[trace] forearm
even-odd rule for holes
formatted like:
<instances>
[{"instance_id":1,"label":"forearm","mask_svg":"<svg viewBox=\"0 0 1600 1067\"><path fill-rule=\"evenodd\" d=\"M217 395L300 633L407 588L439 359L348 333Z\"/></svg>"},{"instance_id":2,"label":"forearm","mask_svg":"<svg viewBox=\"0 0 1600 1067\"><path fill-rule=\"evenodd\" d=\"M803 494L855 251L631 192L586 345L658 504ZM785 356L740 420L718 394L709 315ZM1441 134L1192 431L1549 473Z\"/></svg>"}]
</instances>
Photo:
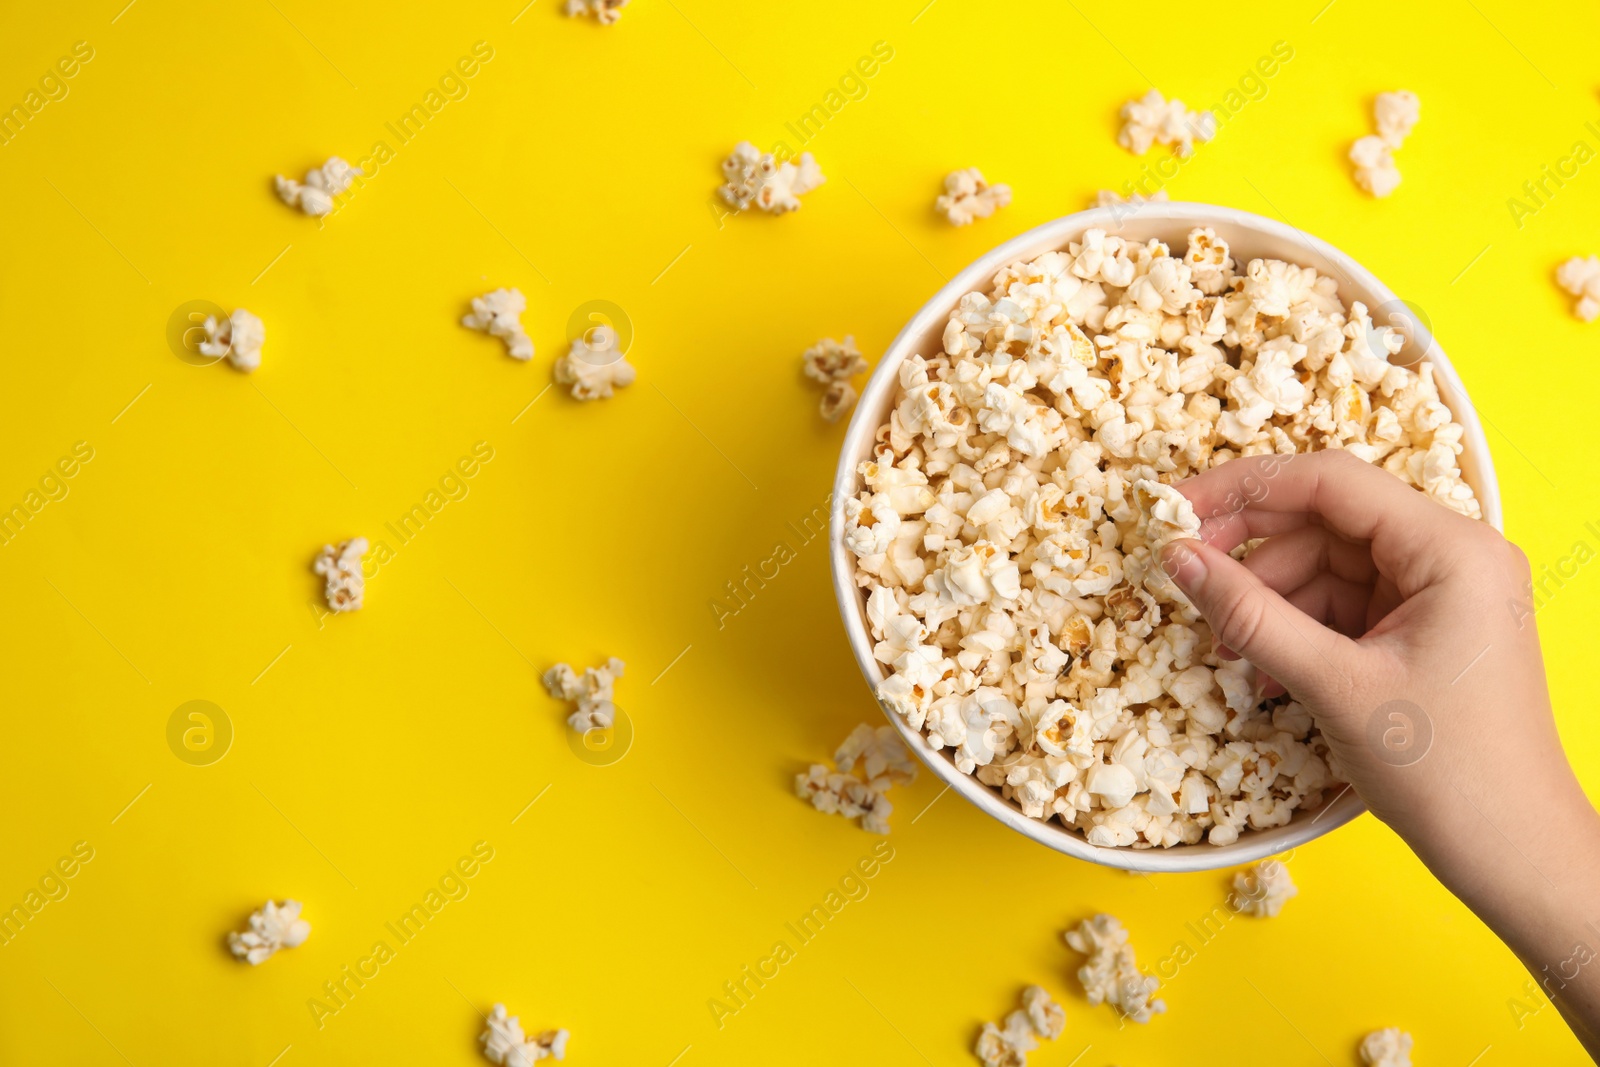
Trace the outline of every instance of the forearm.
<instances>
[{"instance_id":1,"label":"forearm","mask_svg":"<svg viewBox=\"0 0 1600 1067\"><path fill-rule=\"evenodd\" d=\"M1471 846L1435 856L1423 856L1440 880L1516 953L1547 998L1556 1005L1591 1057L1600 1063L1600 818L1573 781L1560 808L1529 807L1539 813L1527 826L1484 829Z\"/></svg>"}]
</instances>

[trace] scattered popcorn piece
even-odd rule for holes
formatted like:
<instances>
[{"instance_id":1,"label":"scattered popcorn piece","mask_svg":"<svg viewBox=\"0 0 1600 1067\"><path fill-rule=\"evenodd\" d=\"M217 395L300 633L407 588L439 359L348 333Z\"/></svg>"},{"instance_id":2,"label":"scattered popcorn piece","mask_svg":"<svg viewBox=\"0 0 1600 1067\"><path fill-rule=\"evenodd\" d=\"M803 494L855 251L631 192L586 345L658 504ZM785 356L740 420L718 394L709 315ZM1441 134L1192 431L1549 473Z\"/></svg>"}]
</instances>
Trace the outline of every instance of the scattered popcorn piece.
<instances>
[{"instance_id":1,"label":"scattered popcorn piece","mask_svg":"<svg viewBox=\"0 0 1600 1067\"><path fill-rule=\"evenodd\" d=\"M863 772L869 783L884 781L886 789L888 784L908 784L916 780L918 767L915 758L891 725L872 726L860 723L834 753L834 761L839 771L848 774L854 772L857 762L861 763Z\"/></svg>"},{"instance_id":2,"label":"scattered popcorn piece","mask_svg":"<svg viewBox=\"0 0 1600 1067\"><path fill-rule=\"evenodd\" d=\"M853 336L847 335L842 343L826 337L803 354L803 370L807 377L822 383L825 387L820 410L827 422L835 422L855 404L858 395L848 379L867 370L867 363L855 346Z\"/></svg>"},{"instance_id":3,"label":"scattered popcorn piece","mask_svg":"<svg viewBox=\"0 0 1600 1067\"><path fill-rule=\"evenodd\" d=\"M1096 846L1146 848L1232 843L1248 830L1274 828L1324 804L1339 781L1327 744L1305 709L1288 698L1257 699L1255 667L1219 656L1210 628L1160 567L1165 543L1198 533L1197 515L1172 485L1236 457L1344 449L1469 518L1482 512L1460 469L1464 431L1443 402L1431 364L1391 365L1405 338L1392 327L1375 328L1366 306L1341 301L1335 279L1276 259L1239 261L1213 230L1194 228L1184 250L1156 240L1133 243L1093 227L1061 249L1007 266L951 310L937 351L911 356L897 368L897 391L844 508L844 543L853 555L877 661L884 665L879 702L1028 817L1059 821Z\"/></svg>"},{"instance_id":4,"label":"scattered popcorn piece","mask_svg":"<svg viewBox=\"0 0 1600 1067\"><path fill-rule=\"evenodd\" d=\"M1011 203L1011 188L1004 184L990 185L976 167L953 172L944 179L944 193L936 200L936 209L955 226L966 226L976 219L989 217L996 211Z\"/></svg>"},{"instance_id":5,"label":"scattered popcorn piece","mask_svg":"<svg viewBox=\"0 0 1600 1067\"><path fill-rule=\"evenodd\" d=\"M1298 894L1298 888L1294 883L1285 864L1276 860L1270 860L1234 875L1235 909L1255 917L1276 917L1287 901Z\"/></svg>"},{"instance_id":6,"label":"scattered popcorn piece","mask_svg":"<svg viewBox=\"0 0 1600 1067\"><path fill-rule=\"evenodd\" d=\"M1131 193L1125 197L1112 190L1104 189L1099 191L1090 207L1101 208L1128 205L1136 206L1156 202L1166 202L1170 199L1164 187L1147 196L1136 192Z\"/></svg>"},{"instance_id":7,"label":"scattered popcorn piece","mask_svg":"<svg viewBox=\"0 0 1600 1067\"><path fill-rule=\"evenodd\" d=\"M307 939L311 928L308 922L299 918L302 906L297 900L286 900L280 905L269 900L249 918L250 929L246 933L230 932L228 938L229 949L236 958L247 960L252 965L259 965L281 949L297 947Z\"/></svg>"},{"instance_id":8,"label":"scattered popcorn piece","mask_svg":"<svg viewBox=\"0 0 1600 1067\"><path fill-rule=\"evenodd\" d=\"M1017 1009L1007 1016L1004 1029L991 1022L985 1023L974 1050L984 1067L1025 1067L1027 1053L1038 1048L1039 1044L1034 1034L1026 1012Z\"/></svg>"},{"instance_id":9,"label":"scattered popcorn piece","mask_svg":"<svg viewBox=\"0 0 1600 1067\"><path fill-rule=\"evenodd\" d=\"M615 682L623 676L625 665L619 658L611 657L601 666L586 669L581 678L568 664L559 663L544 674L542 680L551 697L574 702L578 705L567 721L570 728L579 732L612 727L615 719L614 692Z\"/></svg>"},{"instance_id":10,"label":"scattered popcorn piece","mask_svg":"<svg viewBox=\"0 0 1600 1067\"><path fill-rule=\"evenodd\" d=\"M570 386L570 394L581 402L613 397L615 389L631 385L636 378L636 369L628 362L619 346L617 332L611 327L602 325L593 327L572 342L568 353L555 363L554 379L558 384Z\"/></svg>"},{"instance_id":11,"label":"scattered popcorn piece","mask_svg":"<svg viewBox=\"0 0 1600 1067\"><path fill-rule=\"evenodd\" d=\"M202 324L207 338L197 346L202 354L213 357L226 357L233 366L244 371L252 371L259 366L264 338L264 325L258 317L244 308L237 308L225 319L219 320L209 315Z\"/></svg>"},{"instance_id":12,"label":"scattered popcorn piece","mask_svg":"<svg viewBox=\"0 0 1600 1067\"><path fill-rule=\"evenodd\" d=\"M325 576L325 596L331 610L335 612L347 612L359 610L363 606L364 579L361 556L368 551L368 540L363 537L357 537L332 545L325 545L314 561L313 572Z\"/></svg>"},{"instance_id":13,"label":"scattered popcorn piece","mask_svg":"<svg viewBox=\"0 0 1600 1067\"><path fill-rule=\"evenodd\" d=\"M1578 318L1586 322L1594 320L1600 313L1600 257L1572 257L1558 268L1557 279L1562 288L1578 299L1574 312Z\"/></svg>"},{"instance_id":14,"label":"scattered popcorn piece","mask_svg":"<svg viewBox=\"0 0 1600 1067\"><path fill-rule=\"evenodd\" d=\"M859 395L849 382L838 381L831 384L825 390L820 405L820 413L825 420L831 423L836 422L855 405Z\"/></svg>"},{"instance_id":15,"label":"scattered popcorn piece","mask_svg":"<svg viewBox=\"0 0 1600 1067\"><path fill-rule=\"evenodd\" d=\"M1118 136L1118 144L1136 155L1143 155L1156 143L1173 147L1180 156L1187 157L1192 154L1194 141L1207 142L1214 137L1216 130L1215 116L1210 112L1190 112L1180 100L1167 101L1157 89L1151 88L1142 98L1128 102L1120 109L1124 124Z\"/></svg>"},{"instance_id":16,"label":"scattered popcorn piece","mask_svg":"<svg viewBox=\"0 0 1600 1067\"><path fill-rule=\"evenodd\" d=\"M621 18L621 9L627 5L630 0L566 0L565 13L569 16L592 14L601 25L612 25Z\"/></svg>"},{"instance_id":17,"label":"scattered popcorn piece","mask_svg":"<svg viewBox=\"0 0 1600 1067\"><path fill-rule=\"evenodd\" d=\"M1100 913L1064 934L1068 946L1088 957L1077 973L1090 1005L1107 1003L1133 1022L1147 1023L1153 1015L1166 1011L1164 1000L1151 999L1159 987L1158 979L1139 971L1128 933L1114 917Z\"/></svg>"},{"instance_id":18,"label":"scattered popcorn piece","mask_svg":"<svg viewBox=\"0 0 1600 1067\"><path fill-rule=\"evenodd\" d=\"M1046 990L1036 985L1030 985L1024 989L1022 996L1023 1010L1026 1014L1035 1033L1041 1038L1054 1040L1064 1031L1065 1017L1064 1009L1051 998Z\"/></svg>"},{"instance_id":19,"label":"scattered popcorn piece","mask_svg":"<svg viewBox=\"0 0 1600 1067\"><path fill-rule=\"evenodd\" d=\"M531 360L534 354L534 346L522 328L520 317L526 308L525 296L517 288L505 289L501 288L471 300L471 312L462 318L462 325L472 329L482 331L505 340L509 356L524 361Z\"/></svg>"},{"instance_id":20,"label":"scattered popcorn piece","mask_svg":"<svg viewBox=\"0 0 1600 1067\"><path fill-rule=\"evenodd\" d=\"M740 212L753 205L772 214L780 214L800 209L799 197L817 188L826 180L811 153L803 153L797 161L778 163L772 153L761 153L751 142L740 142L722 165L727 181L719 191L724 200Z\"/></svg>"},{"instance_id":21,"label":"scattered popcorn piece","mask_svg":"<svg viewBox=\"0 0 1600 1067\"><path fill-rule=\"evenodd\" d=\"M1404 90L1390 92L1384 92L1377 95L1374 106L1374 118L1378 135L1391 147L1398 149L1409 136L1420 117L1420 100L1415 94Z\"/></svg>"},{"instance_id":22,"label":"scattered popcorn piece","mask_svg":"<svg viewBox=\"0 0 1600 1067\"><path fill-rule=\"evenodd\" d=\"M363 171L338 157L331 157L321 167L308 170L304 184L279 175L275 177L275 189L281 200L292 207L297 207L309 216L322 217L332 212L334 199L346 190Z\"/></svg>"},{"instance_id":23,"label":"scattered popcorn piece","mask_svg":"<svg viewBox=\"0 0 1600 1067\"><path fill-rule=\"evenodd\" d=\"M1065 1018L1063 1010L1041 986L1033 985L1025 988L1022 994L1023 1007L1008 1014L1002 1027L992 1023L985 1023L974 1050L984 1067L1025 1067L1027 1053L1039 1047L1037 1038L1054 1039L1063 1031Z\"/></svg>"},{"instance_id":24,"label":"scattered popcorn piece","mask_svg":"<svg viewBox=\"0 0 1600 1067\"><path fill-rule=\"evenodd\" d=\"M805 376L826 384L842 379L848 379L867 370L867 362L856 347L853 336L847 335L842 342L826 337L803 353L803 365Z\"/></svg>"},{"instance_id":25,"label":"scattered popcorn piece","mask_svg":"<svg viewBox=\"0 0 1600 1067\"><path fill-rule=\"evenodd\" d=\"M1410 1053L1413 1045L1412 1035L1396 1028L1388 1028L1367 1033L1360 1046L1360 1055L1366 1067L1411 1067Z\"/></svg>"},{"instance_id":26,"label":"scattered popcorn piece","mask_svg":"<svg viewBox=\"0 0 1600 1067\"><path fill-rule=\"evenodd\" d=\"M1391 148L1380 136L1370 135L1358 139L1351 148L1349 157L1355 165L1354 177L1360 187L1374 197L1381 198L1389 196L1401 182L1401 175L1394 162Z\"/></svg>"},{"instance_id":27,"label":"scattered popcorn piece","mask_svg":"<svg viewBox=\"0 0 1600 1067\"><path fill-rule=\"evenodd\" d=\"M836 771L831 772L822 764L811 765L807 772L796 776L796 794L822 812L840 814L848 818L861 817L860 828L878 834L889 834L888 818L893 809L885 793L893 785L908 784L916 779L917 765L891 725L874 728L862 723L835 752ZM859 763L862 776L854 774Z\"/></svg>"},{"instance_id":28,"label":"scattered popcorn piece","mask_svg":"<svg viewBox=\"0 0 1600 1067\"><path fill-rule=\"evenodd\" d=\"M1391 152L1401 147L1420 118L1420 102L1415 94L1403 90L1377 94L1374 105L1374 123L1378 133L1360 138L1352 146L1349 157L1355 166L1354 177L1360 187L1375 198L1388 197L1402 181Z\"/></svg>"},{"instance_id":29,"label":"scattered popcorn piece","mask_svg":"<svg viewBox=\"0 0 1600 1067\"><path fill-rule=\"evenodd\" d=\"M526 1037L517 1016L508 1016L503 1004L495 1004L487 1020L487 1027L480 1039L484 1045L484 1054L491 1062L509 1067L530 1067L534 1063L545 1058L564 1059L569 1033L566 1029L547 1030L534 1037Z\"/></svg>"}]
</instances>

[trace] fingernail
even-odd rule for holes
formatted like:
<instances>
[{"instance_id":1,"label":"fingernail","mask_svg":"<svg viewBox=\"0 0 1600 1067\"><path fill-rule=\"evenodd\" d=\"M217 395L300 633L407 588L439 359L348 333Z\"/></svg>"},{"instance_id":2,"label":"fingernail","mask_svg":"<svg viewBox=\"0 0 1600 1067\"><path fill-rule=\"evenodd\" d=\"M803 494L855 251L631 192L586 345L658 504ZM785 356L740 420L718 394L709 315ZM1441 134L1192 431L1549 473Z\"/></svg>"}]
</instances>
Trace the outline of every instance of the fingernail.
<instances>
[{"instance_id":1,"label":"fingernail","mask_svg":"<svg viewBox=\"0 0 1600 1067\"><path fill-rule=\"evenodd\" d=\"M1162 554L1162 569L1185 593L1191 596L1200 591L1203 586L1207 571L1205 562L1197 547L1198 543L1190 540L1178 540L1167 545Z\"/></svg>"}]
</instances>

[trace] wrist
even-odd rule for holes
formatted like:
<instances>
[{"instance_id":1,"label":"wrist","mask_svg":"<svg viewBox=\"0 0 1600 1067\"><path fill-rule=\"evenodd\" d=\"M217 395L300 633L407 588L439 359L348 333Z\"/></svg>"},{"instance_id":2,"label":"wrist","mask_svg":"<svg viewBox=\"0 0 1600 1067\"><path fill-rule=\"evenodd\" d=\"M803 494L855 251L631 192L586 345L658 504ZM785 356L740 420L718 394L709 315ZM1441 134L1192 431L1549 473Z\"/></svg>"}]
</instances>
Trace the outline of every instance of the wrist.
<instances>
[{"instance_id":1,"label":"wrist","mask_svg":"<svg viewBox=\"0 0 1600 1067\"><path fill-rule=\"evenodd\" d=\"M1569 957L1591 954L1600 965L1600 817L1573 782L1573 796L1555 810L1541 805L1538 818L1521 818L1515 826L1493 820L1468 806L1449 842L1432 857L1419 848L1418 852L1442 883L1517 953L1537 976L1547 967L1553 972ZM1600 966L1585 969L1593 981L1600 982Z\"/></svg>"}]
</instances>

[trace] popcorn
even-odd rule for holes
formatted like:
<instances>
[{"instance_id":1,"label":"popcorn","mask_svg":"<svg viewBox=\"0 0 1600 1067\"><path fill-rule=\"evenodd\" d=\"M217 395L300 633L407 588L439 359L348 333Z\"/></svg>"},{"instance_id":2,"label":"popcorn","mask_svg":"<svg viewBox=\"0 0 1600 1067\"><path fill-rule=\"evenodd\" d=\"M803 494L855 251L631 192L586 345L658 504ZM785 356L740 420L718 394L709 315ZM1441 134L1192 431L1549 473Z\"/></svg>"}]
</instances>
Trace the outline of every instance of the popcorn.
<instances>
[{"instance_id":1,"label":"popcorn","mask_svg":"<svg viewBox=\"0 0 1600 1067\"><path fill-rule=\"evenodd\" d=\"M249 920L250 929L244 933L232 932L228 933L228 945L235 958L247 960L251 965L259 965L281 949L297 947L307 939L311 928L308 922L299 918L302 906L299 901L285 900L281 906L269 900L257 911L252 914Z\"/></svg>"},{"instance_id":2,"label":"popcorn","mask_svg":"<svg viewBox=\"0 0 1600 1067\"><path fill-rule=\"evenodd\" d=\"M1216 130L1215 116L1210 112L1189 112L1177 98L1168 102L1158 90L1151 88L1143 98L1127 102L1120 111L1124 124L1118 136L1118 144L1136 155L1144 155L1154 143L1173 147L1179 156L1188 157L1193 153L1193 141L1208 142L1214 137Z\"/></svg>"},{"instance_id":3,"label":"popcorn","mask_svg":"<svg viewBox=\"0 0 1600 1067\"><path fill-rule=\"evenodd\" d=\"M1058 1038L1064 1030L1065 1016L1063 1008L1052 1000L1047 991L1036 985L1030 985L1024 989L1022 996L1023 1010L1026 1014L1034 1031L1039 1037L1052 1040Z\"/></svg>"},{"instance_id":4,"label":"popcorn","mask_svg":"<svg viewBox=\"0 0 1600 1067\"><path fill-rule=\"evenodd\" d=\"M568 353L557 361L553 369L554 380L559 384L570 386L571 395L582 402L613 397L615 389L629 386L636 378L636 369L626 361L624 354L618 346L618 335L612 327L601 325L590 328L583 336L573 340Z\"/></svg>"},{"instance_id":5,"label":"popcorn","mask_svg":"<svg viewBox=\"0 0 1600 1067\"><path fill-rule=\"evenodd\" d=\"M1027 1053L1038 1048L1027 1014L1019 1009L1008 1016L1003 1030L991 1022L985 1023L974 1050L984 1067L1025 1067Z\"/></svg>"},{"instance_id":6,"label":"popcorn","mask_svg":"<svg viewBox=\"0 0 1600 1067\"><path fill-rule=\"evenodd\" d=\"M944 194L937 198L935 207L953 226L965 226L977 219L990 217L993 213L1011 203L1011 191L1008 185L1000 184L991 186L976 167L953 172L944 179Z\"/></svg>"},{"instance_id":7,"label":"popcorn","mask_svg":"<svg viewBox=\"0 0 1600 1067\"><path fill-rule=\"evenodd\" d=\"M853 336L847 335L842 343L827 337L803 353L803 369L806 376L824 384L825 390L820 409L826 421L835 422L856 403L858 395L849 382L850 378L867 370L867 363L855 346Z\"/></svg>"},{"instance_id":8,"label":"popcorn","mask_svg":"<svg viewBox=\"0 0 1600 1067\"><path fill-rule=\"evenodd\" d=\"M1374 103L1374 122L1378 134L1359 138L1352 146L1349 157L1355 167L1354 177L1360 187L1374 197L1388 197L1400 183L1401 175L1394 163L1392 151L1401 147L1420 117L1420 101L1412 92L1402 91L1379 93Z\"/></svg>"},{"instance_id":9,"label":"popcorn","mask_svg":"<svg viewBox=\"0 0 1600 1067\"><path fill-rule=\"evenodd\" d=\"M486 1058L505 1067L530 1067L534 1063L545 1058L564 1059L569 1033L564 1029L545 1031L532 1038L526 1036L517 1016L508 1016L504 1005L496 1003L487 1019L487 1028L480 1038Z\"/></svg>"},{"instance_id":10,"label":"popcorn","mask_svg":"<svg viewBox=\"0 0 1600 1067\"><path fill-rule=\"evenodd\" d=\"M202 354L213 357L226 357L234 367L247 372L259 367L264 339L264 323L247 309L237 308L225 319L220 320L208 315L203 324L206 340L199 343L198 349Z\"/></svg>"},{"instance_id":11,"label":"popcorn","mask_svg":"<svg viewBox=\"0 0 1600 1067\"><path fill-rule=\"evenodd\" d=\"M853 336L847 335L841 343L827 337L810 348L803 354L803 367L805 376L825 384L855 376L867 370L867 363L855 346Z\"/></svg>"},{"instance_id":12,"label":"popcorn","mask_svg":"<svg viewBox=\"0 0 1600 1067\"><path fill-rule=\"evenodd\" d=\"M306 214L316 217L326 216L332 212L334 199L347 189L363 171L338 157L330 157L321 167L309 170L303 183L275 175L275 190L282 201L292 207L297 207Z\"/></svg>"},{"instance_id":13,"label":"popcorn","mask_svg":"<svg viewBox=\"0 0 1600 1067\"><path fill-rule=\"evenodd\" d=\"M1286 864L1272 859L1235 875L1233 882L1235 893L1234 909L1256 917L1276 917L1287 901L1298 894L1298 889L1291 879Z\"/></svg>"},{"instance_id":14,"label":"popcorn","mask_svg":"<svg viewBox=\"0 0 1600 1067\"><path fill-rule=\"evenodd\" d=\"M1088 957L1077 973L1090 1005L1109 1004L1125 1017L1139 1023L1147 1023L1153 1016L1167 1010L1164 1001L1152 998L1159 987L1159 980L1139 971L1127 932L1114 917L1099 913L1064 934L1067 945Z\"/></svg>"},{"instance_id":15,"label":"popcorn","mask_svg":"<svg viewBox=\"0 0 1600 1067\"><path fill-rule=\"evenodd\" d=\"M566 719L570 728L578 732L612 727L615 721L614 688L616 680L623 676L625 665L619 658L611 657L601 667L587 668L581 678L567 663L559 663L544 673L542 681L551 697L577 703L576 710Z\"/></svg>"},{"instance_id":16,"label":"popcorn","mask_svg":"<svg viewBox=\"0 0 1600 1067\"><path fill-rule=\"evenodd\" d=\"M325 596L330 609L335 612L357 611L363 606L364 588L364 576L361 557L369 548L367 538L357 537L332 545L325 545L315 559L313 567L314 573L325 576Z\"/></svg>"},{"instance_id":17,"label":"popcorn","mask_svg":"<svg viewBox=\"0 0 1600 1067\"><path fill-rule=\"evenodd\" d=\"M857 727L835 752L836 771L830 772L824 764L812 764L805 773L796 776L796 794L822 812L839 814L849 818L861 817L861 829L884 835L889 833L888 817L893 809L885 793L892 785L913 783L917 772L916 763L892 726L885 725L874 728L863 723ZM859 762L863 777L854 773Z\"/></svg>"},{"instance_id":18,"label":"popcorn","mask_svg":"<svg viewBox=\"0 0 1600 1067\"><path fill-rule=\"evenodd\" d=\"M1349 157L1355 167L1354 177L1358 185L1372 196L1380 198L1389 196L1401 182L1401 175L1394 162L1391 147L1380 136L1370 135L1358 139L1352 146Z\"/></svg>"},{"instance_id":19,"label":"popcorn","mask_svg":"<svg viewBox=\"0 0 1600 1067\"><path fill-rule=\"evenodd\" d=\"M1369 1067L1411 1067L1410 1052L1414 1041L1411 1035L1396 1028L1388 1028L1370 1032L1364 1038L1359 1049L1362 1062Z\"/></svg>"},{"instance_id":20,"label":"popcorn","mask_svg":"<svg viewBox=\"0 0 1600 1067\"><path fill-rule=\"evenodd\" d=\"M534 354L534 346L524 331L519 318L526 307L526 299L518 288L496 290L471 300L471 312L462 318L462 324L469 328L482 331L503 339L511 357L524 361L531 360Z\"/></svg>"},{"instance_id":21,"label":"popcorn","mask_svg":"<svg viewBox=\"0 0 1600 1067\"><path fill-rule=\"evenodd\" d=\"M1401 147L1420 118L1420 101L1416 95L1408 91L1383 92L1377 95L1374 106L1374 118L1378 134L1386 144L1397 149Z\"/></svg>"},{"instance_id":22,"label":"popcorn","mask_svg":"<svg viewBox=\"0 0 1600 1067\"><path fill-rule=\"evenodd\" d=\"M1600 313L1600 257L1572 257L1558 268L1557 279L1560 286L1572 295L1579 298L1574 310L1577 317L1586 322L1594 320Z\"/></svg>"},{"instance_id":23,"label":"popcorn","mask_svg":"<svg viewBox=\"0 0 1600 1067\"><path fill-rule=\"evenodd\" d=\"M1064 1012L1041 986L1033 985L1025 988L1022 994L1023 1007L1008 1014L1002 1027L992 1023L985 1023L974 1050L984 1067L1025 1067L1027 1053L1039 1047L1037 1038L1056 1039L1064 1029Z\"/></svg>"},{"instance_id":24,"label":"popcorn","mask_svg":"<svg viewBox=\"0 0 1600 1067\"><path fill-rule=\"evenodd\" d=\"M858 761L869 783L881 781L893 784L909 784L915 780L917 772L916 761L891 725L880 725L875 728L861 723L834 753L834 761L840 773L852 774Z\"/></svg>"},{"instance_id":25,"label":"popcorn","mask_svg":"<svg viewBox=\"0 0 1600 1067\"><path fill-rule=\"evenodd\" d=\"M1199 518L1174 484L1237 456L1340 448L1387 470L1445 506L1476 519L1482 512L1459 467L1464 432L1442 401L1432 365L1397 366L1385 359L1404 345L1398 330L1374 327L1366 306L1341 302L1335 280L1281 260L1238 261L1215 231L1197 227L1181 250L1156 240L1134 243L1093 228L1065 248L1000 269L988 290L965 295L949 317L937 352L912 356L898 367L897 392L844 509L844 537L864 597L874 656L886 669L879 700L954 762L1034 819L1057 820L1097 846L1146 848L1228 843L1322 806L1337 780L1326 743L1305 708L1284 697L1261 701L1254 666L1218 656L1211 630L1162 569L1164 545L1200 534Z\"/></svg>"},{"instance_id":26,"label":"popcorn","mask_svg":"<svg viewBox=\"0 0 1600 1067\"><path fill-rule=\"evenodd\" d=\"M829 385L825 390L819 406L820 415L828 422L836 422L855 405L858 395L853 386L844 381L837 381Z\"/></svg>"},{"instance_id":27,"label":"popcorn","mask_svg":"<svg viewBox=\"0 0 1600 1067\"><path fill-rule=\"evenodd\" d=\"M612 25L620 19L622 9L630 0L566 0L565 13L569 16L592 14L601 25Z\"/></svg>"},{"instance_id":28,"label":"popcorn","mask_svg":"<svg viewBox=\"0 0 1600 1067\"><path fill-rule=\"evenodd\" d=\"M811 154L803 153L797 161L778 163L772 153L761 153L751 142L740 142L721 166L728 181L718 190L723 199L740 212L753 205L772 214L780 214L800 209L799 197L817 188L826 180Z\"/></svg>"}]
</instances>

